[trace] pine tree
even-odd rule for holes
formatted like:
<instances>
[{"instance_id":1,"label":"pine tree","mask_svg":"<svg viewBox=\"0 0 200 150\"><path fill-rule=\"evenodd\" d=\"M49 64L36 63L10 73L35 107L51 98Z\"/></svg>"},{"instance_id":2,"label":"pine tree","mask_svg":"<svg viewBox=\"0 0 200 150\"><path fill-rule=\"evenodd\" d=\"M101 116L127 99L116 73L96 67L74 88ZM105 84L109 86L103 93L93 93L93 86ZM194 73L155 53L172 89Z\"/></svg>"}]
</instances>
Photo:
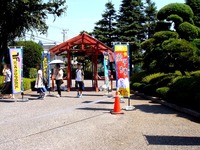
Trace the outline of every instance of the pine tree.
<instances>
[{"instance_id":1,"label":"pine tree","mask_svg":"<svg viewBox=\"0 0 200 150\"><path fill-rule=\"evenodd\" d=\"M117 23L118 28L118 32L120 41L127 42L135 42L138 40L143 40L144 36L145 35L140 35L142 34L143 24L145 20L143 11L144 7L142 1L140 0L122 0L122 3L120 7L118 19Z\"/></svg>"},{"instance_id":2,"label":"pine tree","mask_svg":"<svg viewBox=\"0 0 200 150\"><path fill-rule=\"evenodd\" d=\"M118 26L117 33L118 31L119 40L122 42L130 42L130 52L129 50L130 56L130 66L137 63L138 59L141 55L140 43L145 40L145 36L144 29L145 20L144 5L141 0L122 0L122 3L120 7L119 14L117 21L117 28ZM130 67L130 72L132 72L132 67Z\"/></svg>"},{"instance_id":3,"label":"pine tree","mask_svg":"<svg viewBox=\"0 0 200 150\"><path fill-rule=\"evenodd\" d=\"M153 0L146 0L145 9L144 11L145 13L146 18L145 16L146 21L145 26L146 26L145 30L146 36L147 39L152 37L155 32L156 22L157 18L156 17L157 12L155 4L156 3L151 1Z\"/></svg>"},{"instance_id":4,"label":"pine tree","mask_svg":"<svg viewBox=\"0 0 200 150\"><path fill-rule=\"evenodd\" d=\"M114 4L113 4L110 2L109 2L105 4L106 9L102 15L102 19L97 22L96 21L96 26L95 26L92 34L93 34L95 38L96 38L108 46L112 47L111 46L113 41L116 41L116 12L114 8Z\"/></svg>"}]
</instances>

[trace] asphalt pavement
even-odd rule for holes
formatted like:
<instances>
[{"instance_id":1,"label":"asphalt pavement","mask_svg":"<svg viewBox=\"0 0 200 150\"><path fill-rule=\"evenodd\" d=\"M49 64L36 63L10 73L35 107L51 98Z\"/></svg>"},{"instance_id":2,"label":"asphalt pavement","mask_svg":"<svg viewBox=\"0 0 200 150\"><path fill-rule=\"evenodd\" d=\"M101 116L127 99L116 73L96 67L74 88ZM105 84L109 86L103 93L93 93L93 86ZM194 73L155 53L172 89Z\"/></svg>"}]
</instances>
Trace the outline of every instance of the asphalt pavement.
<instances>
[{"instance_id":1,"label":"asphalt pavement","mask_svg":"<svg viewBox=\"0 0 200 150\"><path fill-rule=\"evenodd\" d=\"M200 121L193 117L153 102L149 100L144 100L139 97L133 96L131 98L131 104L136 108L131 111L122 110L125 114L113 115L109 112L114 109L114 99L115 91L109 93L102 91L98 92L90 91L83 92L83 97L79 98L76 98L76 91L67 92L65 91L62 92L62 97L58 98L54 97L58 92L52 92L43 100L37 100L37 93L33 91L25 95L25 98L29 98L29 101L23 102L7 100L7 101L0 100L0 150L200 150ZM120 103L121 108L127 106L127 99L124 103Z\"/></svg>"}]
</instances>

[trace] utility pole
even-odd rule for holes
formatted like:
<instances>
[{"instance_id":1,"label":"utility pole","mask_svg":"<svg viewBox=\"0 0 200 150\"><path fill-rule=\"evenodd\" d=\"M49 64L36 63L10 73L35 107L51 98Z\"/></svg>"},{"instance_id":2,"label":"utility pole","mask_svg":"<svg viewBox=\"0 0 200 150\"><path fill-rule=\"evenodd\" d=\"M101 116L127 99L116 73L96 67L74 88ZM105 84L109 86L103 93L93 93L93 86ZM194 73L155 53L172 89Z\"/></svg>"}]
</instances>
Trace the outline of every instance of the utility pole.
<instances>
[{"instance_id":1,"label":"utility pole","mask_svg":"<svg viewBox=\"0 0 200 150\"><path fill-rule=\"evenodd\" d=\"M63 31L61 32L63 35L63 43L65 40L66 36L65 36L67 33L68 29L63 29Z\"/></svg>"}]
</instances>

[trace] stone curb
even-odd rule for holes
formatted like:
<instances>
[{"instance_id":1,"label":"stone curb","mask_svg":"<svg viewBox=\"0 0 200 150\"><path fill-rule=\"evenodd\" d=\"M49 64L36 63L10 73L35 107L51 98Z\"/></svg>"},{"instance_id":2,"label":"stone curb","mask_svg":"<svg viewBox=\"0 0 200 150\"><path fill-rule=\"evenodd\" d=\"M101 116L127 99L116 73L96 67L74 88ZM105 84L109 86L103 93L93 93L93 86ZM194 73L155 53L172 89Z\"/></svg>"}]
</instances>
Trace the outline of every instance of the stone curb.
<instances>
[{"instance_id":1,"label":"stone curb","mask_svg":"<svg viewBox=\"0 0 200 150\"><path fill-rule=\"evenodd\" d=\"M143 93L137 93L137 92L134 94L141 97L152 101L163 105L169 107L178 111L181 112L188 114L197 118L200 119L200 113L198 113L198 112L187 108L181 107L171 103L169 103L163 100L158 98L158 97L147 96Z\"/></svg>"}]
</instances>

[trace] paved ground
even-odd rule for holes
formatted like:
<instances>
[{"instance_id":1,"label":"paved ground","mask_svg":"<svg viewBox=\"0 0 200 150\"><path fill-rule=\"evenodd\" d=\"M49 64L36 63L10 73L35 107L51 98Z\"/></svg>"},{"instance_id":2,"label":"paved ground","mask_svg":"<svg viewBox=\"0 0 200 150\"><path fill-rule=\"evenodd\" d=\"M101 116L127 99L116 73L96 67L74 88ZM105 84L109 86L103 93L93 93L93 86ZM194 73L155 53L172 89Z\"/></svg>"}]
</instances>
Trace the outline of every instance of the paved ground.
<instances>
[{"instance_id":1,"label":"paved ground","mask_svg":"<svg viewBox=\"0 0 200 150\"><path fill-rule=\"evenodd\" d=\"M77 92L71 91L73 92L62 92L63 97L59 98L48 95L45 100L37 100L35 91L25 96L31 99L27 102L18 102L0 101L0 150L200 150L200 122L191 117L147 100L143 100L138 97L134 97L130 100L133 105L137 108L133 111L124 111L124 115L111 115L110 112L113 108L114 99L104 95L104 92L84 92L83 97L81 98L75 98ZM125 103L121 103L121 107L126 106L127 102Z\"/></svg>"}]
</instances>

